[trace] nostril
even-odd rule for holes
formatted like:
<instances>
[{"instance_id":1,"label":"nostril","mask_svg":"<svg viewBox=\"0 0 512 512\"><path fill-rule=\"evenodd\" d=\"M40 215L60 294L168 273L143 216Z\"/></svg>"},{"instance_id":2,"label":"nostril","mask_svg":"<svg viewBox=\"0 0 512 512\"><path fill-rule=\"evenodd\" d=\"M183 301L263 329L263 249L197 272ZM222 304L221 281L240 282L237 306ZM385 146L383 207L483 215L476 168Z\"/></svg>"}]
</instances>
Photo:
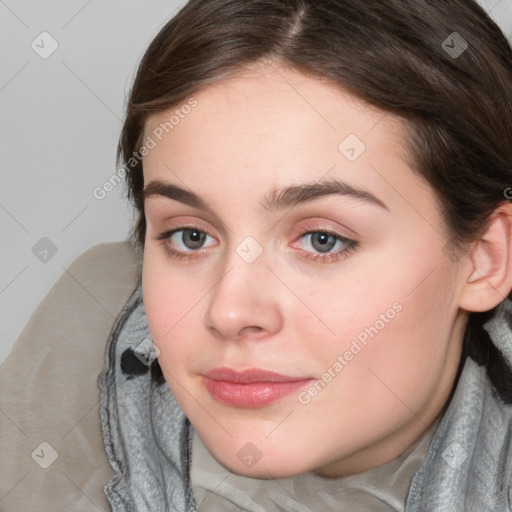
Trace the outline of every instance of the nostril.
<instances>
[{"instance_id":1,"label":"nostril","mask_svg":"<svg viewBox=\"0 0 512 512\"><path fill-rule=\"evenodd\" d=\"M245 336L251 336L249 335L259 334L262 330L263 332L263 328L258 326L248 326L243 328L240 332L240 336L239 337L241 338Z\"/></svg>"}]
</instances>

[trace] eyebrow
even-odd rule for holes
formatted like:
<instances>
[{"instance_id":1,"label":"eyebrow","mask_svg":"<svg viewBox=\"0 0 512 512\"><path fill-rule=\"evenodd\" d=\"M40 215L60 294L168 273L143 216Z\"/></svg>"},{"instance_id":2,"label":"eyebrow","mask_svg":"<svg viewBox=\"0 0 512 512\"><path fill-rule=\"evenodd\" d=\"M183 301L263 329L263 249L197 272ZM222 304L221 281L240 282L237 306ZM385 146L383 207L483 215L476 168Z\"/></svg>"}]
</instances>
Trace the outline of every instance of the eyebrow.
<instances>
[{"instance_id":1,"label":"eyebrow","mask_svg":"<svg viewBox=\"0 0 512 512\"><path fill-rule=\"evenodd\" d=\"M380 199L370 192L336 179L331 179L326 181L314 182L288 186L271 192L263 199L261 206L267 211L271 212L293 207L302 204L327 196L333 195L354 197L372 205L376 205L390 212L386 204ZM144 188L143 195L144 200L153 196L162 196L208 212L217 218L215 213L199 196L174 184L153 180Z\"/></svg>"}]
</instances>

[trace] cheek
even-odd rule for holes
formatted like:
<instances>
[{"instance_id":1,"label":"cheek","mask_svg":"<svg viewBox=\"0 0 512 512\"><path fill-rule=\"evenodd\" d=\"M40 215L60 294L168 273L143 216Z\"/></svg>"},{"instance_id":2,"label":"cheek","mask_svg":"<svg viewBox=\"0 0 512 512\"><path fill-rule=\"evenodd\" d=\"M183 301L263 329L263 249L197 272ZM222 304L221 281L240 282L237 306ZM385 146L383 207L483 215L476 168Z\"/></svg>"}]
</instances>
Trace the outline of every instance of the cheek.
<instances>
[{"instance_id":1,"label":"cheek","mask_svg":"<svg viewBox=\"0 0 512 512\"><path fill-rule=\"evenodd\" d=\"M190 337L194 334L190 329L190 325L200 325L201 319L197 317L200 306L200 290L194 289L189 278L182 277L176 272L172 272L155 251L149 250L144 255L142 274L142 285L145 309L149 327L153 341L160 351L159 360L163 370L176 371L188 357L187 351L194 346Z\"/></svg>"},{"instance_id":2,"label":"cheek","mask_svg":"<svg viewBox=\"0 0 512 512\"><path fill-rule=\"evenodd\" d=\"M195 286L196 280L190 278L190 275L171 266L166 260L163 248L146 246L145 251L142 270L142 286L145 309L150 329L155 337L161 338L169 333L187 314L199 300L201 291L198 286Z\"/></svg>"},{"instance_id":3,"label":"cheek","mask_svg":"<svg viewBox=\"0 0 512 512\"><path fill-rule=\"evenodd\" d=\"M355 340L363 348L369 345L371 339L382 338L385 333L401 314L396 310L401 310L399 287L396 281L377 285L373 279L368 279L368 272L346 271L327 277L315 276L302 279L289 275L289 282L293 282L294 293L300 300L293 300L288 304L284 316L288 326L292 325L299 338L304 340L308 346L313 348L324 364L334 357L350 349ZM356 345L353 352L357 351ZM327 360L322 356L328 356Z\"/></svg>"},{"instance_id":4,"label":"cheek","mask_svg":"<svg viewBox=\"0 0 512 512\"><path fill-rule=\"evenodd\" d=\"M378 272L379 279L370 279L361 275L347 275L336 283L326 284L314 291L304 283L296 288L297 292L308 299L307 304L317 315L296 311L297 333L304 342L304 350L308 350L318 377L325 376L331 390L317 401L336 399L357 408L374 405L375 400L400 407L400 396L406 403L424 400L439 382L447 365L453 364L450 358L450 327L454 321L450 315L455 313L452 294L448 285L450 280L449 269L441 265L432 273L434 266L428 261L418 262L417 266L403 265L400 272Z\"/></svg>"},{"instance_id":5,"label":"cheek","mask_svg":"<svg viewBox=\"0 0 512 512\"><path fill-rule=\"evenodd\" d=\"M446 288L447 276L440 273L430 275L414 292L391 294L391 299L397 298L401 308L388 323L374 322L371 336L368 328L364 332L370 335L365 346L346 369L344 386L359 398L352 404L359 409L373 407L383 414L387 411L390 420L393 416L392 411L399 415L421 410L436 394L441 383L458 363L453 357L453 342L450 338L450 329L453 319L449 317L453 309L450 292ZM406 284L412 281L408 279L402 282Z\"/></svg>"}]
</instances>

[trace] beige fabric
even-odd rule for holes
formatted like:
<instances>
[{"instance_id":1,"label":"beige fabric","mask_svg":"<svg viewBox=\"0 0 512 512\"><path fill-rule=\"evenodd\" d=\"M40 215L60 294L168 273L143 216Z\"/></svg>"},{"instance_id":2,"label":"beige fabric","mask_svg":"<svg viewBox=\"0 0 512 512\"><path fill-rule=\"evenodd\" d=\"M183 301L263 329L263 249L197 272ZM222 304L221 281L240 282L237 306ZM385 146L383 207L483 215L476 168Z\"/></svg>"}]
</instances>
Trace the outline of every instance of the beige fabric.
<instances>
[{"instance_id":1,"label":"beige fabric","mask_svg":"<svg viewBox=\"0 0 512 512\"><path fill-rule=\"evenodd\" d=\"M114 476L103 448L99 409L99 391L97 379L103 367L106 342L114 321L136 286L141 272L141 258L128 242L99 244L88 250L70 265L35 311L4 363L0 367L0 512L61 512L109 511L110 507L102 488ZM59 455L46 469L54 454L53 450Z\"/></svg>"},{"instance_id":2,"label":"beige fabric","mask_svg":"<svg viewBox=\"0 0 512 512\"><path fill-rule=\"evenodd\" d=\"M198 512L240 512L278 512L284 510L291 512L333 511L340 512L354 511L361 512L395 512L404 510L411 481L415 473L425 461L430 444L439 423L439 417L424 434L398 457L387 463L360 473L340 478L326 478L311 472L303 473L294 477L271 480L264 480L249 478L233 473L219 463L211 454L203 443L197 432L193 432L192 458L190 476Z\"/></svg>"}]
</instances>

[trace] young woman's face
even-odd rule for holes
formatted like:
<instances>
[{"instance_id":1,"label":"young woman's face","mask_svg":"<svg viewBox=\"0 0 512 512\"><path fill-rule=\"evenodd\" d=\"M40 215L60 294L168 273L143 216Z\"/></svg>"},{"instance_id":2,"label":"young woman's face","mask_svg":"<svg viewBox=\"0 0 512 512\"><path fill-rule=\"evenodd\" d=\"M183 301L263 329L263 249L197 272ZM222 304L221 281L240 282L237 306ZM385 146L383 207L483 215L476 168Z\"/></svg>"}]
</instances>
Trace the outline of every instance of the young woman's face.
<instances>
[{"instance_id":1,"label":"young woman's face","mask_svg":"<svg viewBox=\"0 0 512 512\"><path fill-rule=\"evenodd\" d=\"M208 449L222 465L236 473L259 478L283 478L311 470L325 476L340 476L362 471L395 458L420 437L440 414L452 388L458 364L465 318L457 303L463 283L447 250L433 191L405 163L404 132L396 119L370 108L326 82L268 64L201 90L190 102L149 118L145 132L144 182L147 227L143 269L143 295L150 329L166 381ZM280 383L268 375L248 372L243 383L218 368L242 372L253 369L280 374Z\"/></svg>"}]
</instances>

